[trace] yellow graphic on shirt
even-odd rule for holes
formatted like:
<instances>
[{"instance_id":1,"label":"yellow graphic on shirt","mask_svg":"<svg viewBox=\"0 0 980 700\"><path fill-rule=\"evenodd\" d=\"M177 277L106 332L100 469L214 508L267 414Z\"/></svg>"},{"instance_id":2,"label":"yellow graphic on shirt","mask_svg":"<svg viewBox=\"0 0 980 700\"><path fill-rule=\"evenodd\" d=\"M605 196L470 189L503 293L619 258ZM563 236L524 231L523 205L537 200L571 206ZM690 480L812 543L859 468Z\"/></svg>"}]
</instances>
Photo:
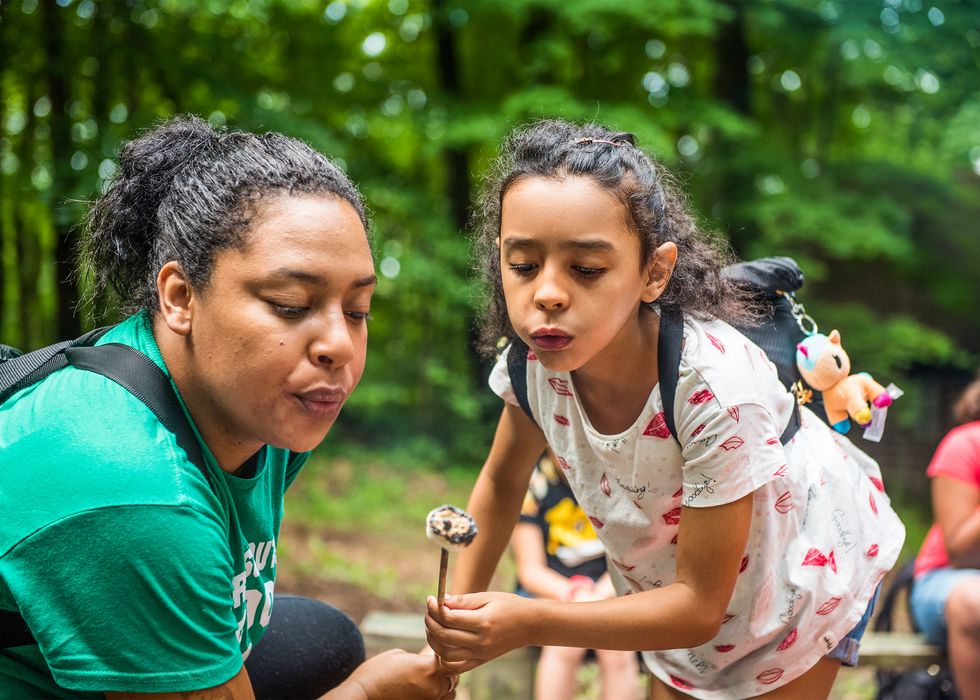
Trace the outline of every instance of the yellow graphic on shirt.
<instances>
[{"instance_id":1,"label":"yellow graphic on shirt","mask_svg":"<svg viewBox=\"0 0 980 700\"><path fill-rule=\"evenodd\" d=\"M549 526L549 534L547 546L547 552L552 555L556 554L559 547L574 548L585 542L597 539L596 532L581 507L571 498L565 498L545 513L545 519Z\"/></svg>"}]
</instances>

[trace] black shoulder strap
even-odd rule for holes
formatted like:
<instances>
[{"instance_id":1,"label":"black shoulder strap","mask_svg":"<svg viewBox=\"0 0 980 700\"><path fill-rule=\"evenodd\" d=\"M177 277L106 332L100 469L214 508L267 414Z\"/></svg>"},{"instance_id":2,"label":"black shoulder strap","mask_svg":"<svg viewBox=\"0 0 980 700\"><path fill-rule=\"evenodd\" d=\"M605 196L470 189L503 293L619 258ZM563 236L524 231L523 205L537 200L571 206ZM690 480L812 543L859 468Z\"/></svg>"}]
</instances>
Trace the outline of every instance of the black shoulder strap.
<instances>
[{"instance_id":1,"label":"black shoulder strap","mask_svg":"<svg viewBox=\"0 0 980 700\"><path fill-rule=\"evenodd\" d=\"M117 383L136 397L151 410L163 426L175 435L178 445L185 450L190 460L202 473L213 490L214 486L209 475L200 445L166 374L146 355L128 345L110 343L98 346L65 348L64 354L70 364L77 368L97 373Z\"/></svg>"},{"instance_id":2,"label":"black shoulder strap","mask_svg":"<svg viewBox=\"0 0 980 700\"><path fill-rule=\"evenodd\" d=\"M894 577L884 591L878 605L878 609L873 627L874 631L887 632L892 631L894 607L901 592L910 593L911 587L914 577L914 560L909 560L897 568Z\"/></svg>"},{"instance_id":3,"label":"black shoulder strap","mask_svg":"<svg viewBox=\"0 0 980 700\"><path fill-rule=\"evenodd\" d=\"M671 306L662 306L661 310L658 343L658 371L660 392L665 422L672 436L678 440L674 412L674 406L678 381L683 338L683 313L679 307Z\"/></svg>"},{"instance_id":4,"label":"black shoulder strap","mask_svg":"<svg viewBox=\"0 0 980 700\"><path fill-rule=\"evenodd\" d=\"M50 374L66 366L69 362L64 354L65 349L71 347L93 345L110 327L103 327L89 332L73 340L65 341L0 361L0 404L16 392L39 381Z\"/></svg>"},{"instance_id":5,"label":"black shoulder strap","mask_svg":"<svg viewBox=\"0 0 980 700\"><path fill-rule=\"evenodd\" d=\"M166 374L144 354L128 346L117 344L91 345L109 329L102 328L75 339L40 349L0 363L0 403L16 391L39 381L53 372L70 364L79 368L100 374L119 384L145 404L165 427L176 435L177 441L214 490L214 485L207 470L202 451ZM34 644L35 640L22 616L13 611L0 611L0 649Z\"/></svg>"},{"instance_id":6,"label":"black shoulder strap","mask_svg":"<svg viewBox=\"0 0 980 700\"><path fill-rule=\"evenodd\" d=\"M520 338L515 336L508 352L507 364L509 376L513 390L520 406L533 421L534 417L529 404L527 386L527 359L529 348Z\"/></svg>"},{"instance_id":7,"label":"black shoulder strap","mask_svg":"<svg viewBox=\"0 0 980 700\"><path fill-rule=\"evenodd\" d=\"M683 313L679 307L667 306L661 308L658 348L658 363L659 383L665 423L673 437L680 442L676 428L674 409L683 340ZM792 415L780 437L781 444L786 445L799 429L801 420L798 406L794 400Z\"/></svg>"}]
</instances>

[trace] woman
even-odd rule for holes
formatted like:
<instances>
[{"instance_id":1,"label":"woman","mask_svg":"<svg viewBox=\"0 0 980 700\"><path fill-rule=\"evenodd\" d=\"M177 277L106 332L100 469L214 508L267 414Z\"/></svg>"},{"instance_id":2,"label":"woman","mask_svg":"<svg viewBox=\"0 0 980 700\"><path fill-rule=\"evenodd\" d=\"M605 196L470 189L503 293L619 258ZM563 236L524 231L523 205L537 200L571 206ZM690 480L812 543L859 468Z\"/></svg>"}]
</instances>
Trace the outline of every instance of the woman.
<instances>
[{"instance_id":1,"label":"woman","mask_svg":"<svg viewBox=\"0 0 980 700\"><path fill-rule=\"evenodd\" d=\"M301 142L277 134L219 133L199 118L175 118L123 147L117 176L90 212L83 250L97 294L111 289L128 317L98 341L135 347L166 372L199 438L206 464L203 473L140 400L100 375L69 367L13 395L0 408L0 609L15 611L25 619L38 644L0 650L0 696L233 697L452 698L455 682L432 657L395 651L364 662L363 644L354 623L337 611L314 601L284 598L273 607L277 540L285 492L314 448L326 435L361 376L365 362L368 319L375 278L363 203L355 187L333 163Z\"/></svg>"},{"instance_id":2,"label":"woman","mask_svg":"<svg viewBox=\"0 0 980 700\"><path fill-rule=\"evenodd\" d=\"M941 441L926 472L930 478L935 522L922 545L915 564L915 576L910 601L915 622L930 642L947 647L957 691L962 698L980 698L980 375L964 391L953 408L957 425Z\"/></svg>"}]
</instances>

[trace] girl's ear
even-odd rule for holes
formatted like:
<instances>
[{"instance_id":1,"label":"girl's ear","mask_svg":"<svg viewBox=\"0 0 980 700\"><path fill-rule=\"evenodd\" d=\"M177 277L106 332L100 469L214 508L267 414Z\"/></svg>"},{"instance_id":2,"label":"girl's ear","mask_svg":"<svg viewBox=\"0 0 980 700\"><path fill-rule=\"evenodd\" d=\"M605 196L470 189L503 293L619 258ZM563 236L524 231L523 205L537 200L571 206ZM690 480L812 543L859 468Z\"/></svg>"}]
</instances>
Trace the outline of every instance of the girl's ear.
<instances>
[{"instance_id":1,"label":"girl's ear","mask_svg":"<svg viewBox=\"0 0 980 700\"><path fill-rule=\"evenodd\" d=\"M157 275L157 285L160 308L160 314L165 324L175 333L179 335L189 335L191 331L194 293L178 261L170 261L163 266Z\"/></svg>"},{"instance_id":2,"label":"girl's ear","mask_svg":"<svg viewBox=\"0 0 980 700\"><path fill-rule=\"evenodd\" d=\"M653 251L645 270L646 278L641 300L646 303L653 302L661 296L669 281L677 260L677 248L674 242L667 242L662 244Z\"/></svg>"}]
</instances>

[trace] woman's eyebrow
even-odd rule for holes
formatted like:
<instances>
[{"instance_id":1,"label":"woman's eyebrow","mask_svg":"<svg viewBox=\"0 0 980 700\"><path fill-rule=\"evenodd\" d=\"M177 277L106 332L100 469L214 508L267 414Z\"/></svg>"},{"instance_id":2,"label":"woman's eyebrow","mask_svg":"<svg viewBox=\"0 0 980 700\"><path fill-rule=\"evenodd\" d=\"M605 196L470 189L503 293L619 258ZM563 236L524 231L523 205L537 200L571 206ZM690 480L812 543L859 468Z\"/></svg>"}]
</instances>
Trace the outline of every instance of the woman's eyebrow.
<instances>
[{"instance_id":1,"label":"woman's eyebrow","mask_svg":"<svg viewBox=\"0 0 980 700\"><path fill-rule=\"evenodd\" d=\"M269 278L273 280L293 280L308 284L317 285L327 285L328 279L322 275L298 269L283 267L274 270L269 274ZM375 285L377 284L377 276L372 274L354 280L350 287L355 288L360 288Z\"/></svg>"}]
</instances>

